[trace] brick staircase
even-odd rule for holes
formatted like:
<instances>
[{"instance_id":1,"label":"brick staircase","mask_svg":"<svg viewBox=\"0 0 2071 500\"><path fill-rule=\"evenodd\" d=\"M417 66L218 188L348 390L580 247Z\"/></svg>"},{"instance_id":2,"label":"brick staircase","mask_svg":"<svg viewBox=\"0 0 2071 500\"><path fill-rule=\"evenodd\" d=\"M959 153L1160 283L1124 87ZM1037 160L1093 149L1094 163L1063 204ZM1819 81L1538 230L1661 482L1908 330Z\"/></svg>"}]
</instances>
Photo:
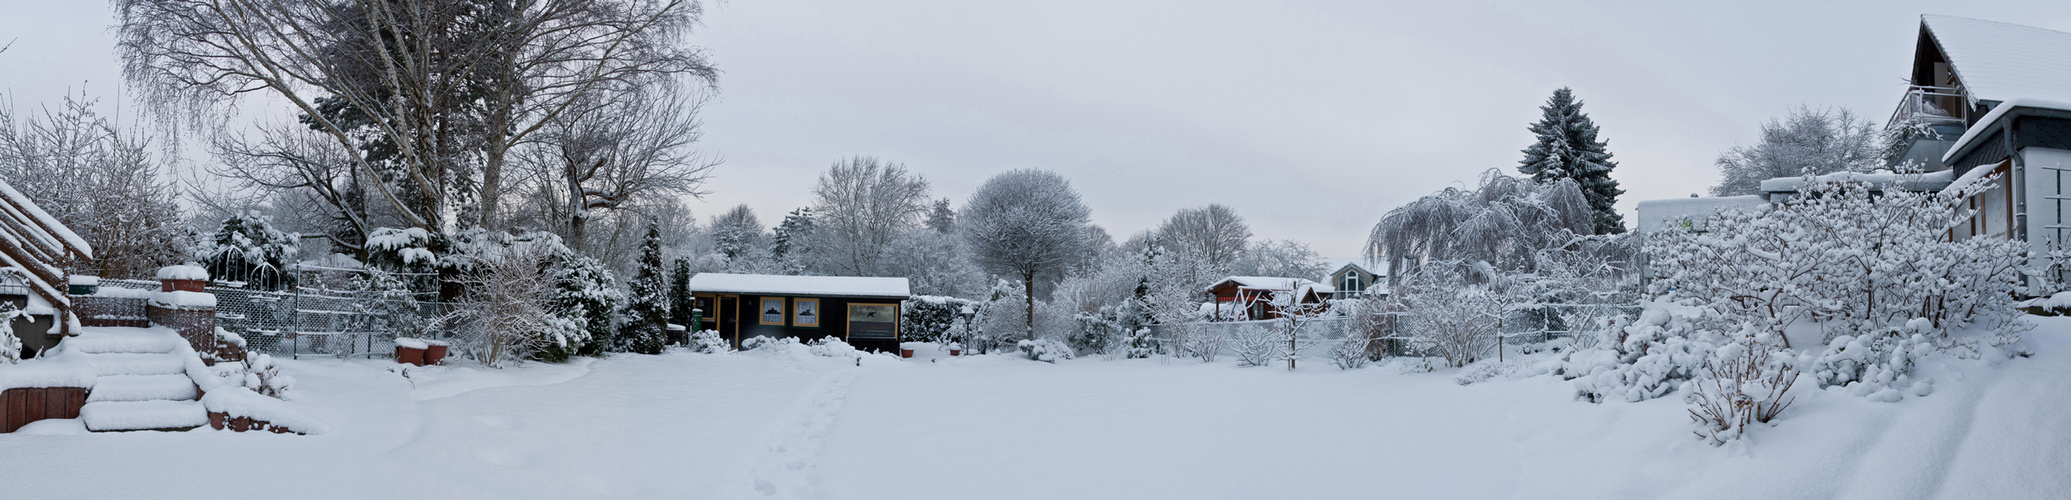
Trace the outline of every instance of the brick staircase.
<instances>
[{"instance_id":1,"label":"brick staircase","mask_svg":"<svg viewBox=\"0 0 2071 500\"><path fill-rule=\"evenodd\" d=\"M208 425L208 415L198 398L201 392L189 372L190 367L205 370L201 361L184 339L172 330L164 328L85 327L79 336L65 340L69 349L75 350L95 371L95 383L79 413L82 423L90 431L186 430Z\"/></svg>"}]
</instances>

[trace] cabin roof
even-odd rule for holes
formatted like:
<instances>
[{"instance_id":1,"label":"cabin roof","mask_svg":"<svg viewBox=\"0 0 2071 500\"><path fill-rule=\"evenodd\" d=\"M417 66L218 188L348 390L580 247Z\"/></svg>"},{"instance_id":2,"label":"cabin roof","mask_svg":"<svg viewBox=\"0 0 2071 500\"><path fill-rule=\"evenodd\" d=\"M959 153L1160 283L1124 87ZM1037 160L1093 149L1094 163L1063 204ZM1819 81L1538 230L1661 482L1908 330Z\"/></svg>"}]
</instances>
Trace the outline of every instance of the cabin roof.
<instances>
[{"instance_id":1,"label":"cabin roof","mask_svg":"<svg viewBox=\"0 0 2071 500\"><path fill-rule=\"evenodd\" d=\"M849 297L911 297L909 279L901 277L848 277L710 273L700 273L690 279L687 287L694 293L716 293L798 296Z\"/></svg>"}]
</instances>

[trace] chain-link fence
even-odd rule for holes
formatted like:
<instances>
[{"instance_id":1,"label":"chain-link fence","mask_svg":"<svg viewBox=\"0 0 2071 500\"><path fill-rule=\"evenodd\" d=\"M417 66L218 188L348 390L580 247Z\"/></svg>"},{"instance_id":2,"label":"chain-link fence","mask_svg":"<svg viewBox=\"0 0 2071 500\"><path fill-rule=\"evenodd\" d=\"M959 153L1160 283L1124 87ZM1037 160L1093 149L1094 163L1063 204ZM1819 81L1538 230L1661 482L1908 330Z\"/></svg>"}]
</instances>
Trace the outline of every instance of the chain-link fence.
<instances>
[{"instance_id":1,"label":"chain-link fence","mask_svg":"<svg viewBox=\"0 0 2071 500\"><path fill-rule=\"evenodd\" d=\"M244 338L247 350L296 358L303 356L376 357L392 354L396 337L447 339L462 326L454 304L425 299L436 298L436 291L412 291L411 282L436 283L436 274L386 273L361 269L297 266L279 273L268 268L230 270L208 284L207 290L216 296L217 327ZM102 280L102 286L156 290L161 285L155 280Z\"/></svg>"},{"instance_id":2,"label":"chain-link fence","mask_svg":"<svg viewBox=\"0 0 2071 500\"><path fill-rule=\"evenodd\" d=\"M1270 334L1278 342L1291 344L1295 356L1304 359L1329 358L1343 343L1364 341L1367 354L1373 359L1390 356L1422 357L1436 355L1420 342L1412 312L1389 312L1373 316L1371 326L1362 328L1358 319L1340 316L1313 319L1302 325L1292 342L1287 342L1285 320L1271 320L1191 323L1183 325L1152 325L1153 337L1167 353L1181 353L1207 345L1227 349L1251 337ZM1501 349L1522 349L1528 352L1559 339L1584 339L1600 320L1618 316L1636 316L1640 308L1637 304L1529 304L1514 309L1505 317L1494 343Z\"/></svg>"}]
</instances>

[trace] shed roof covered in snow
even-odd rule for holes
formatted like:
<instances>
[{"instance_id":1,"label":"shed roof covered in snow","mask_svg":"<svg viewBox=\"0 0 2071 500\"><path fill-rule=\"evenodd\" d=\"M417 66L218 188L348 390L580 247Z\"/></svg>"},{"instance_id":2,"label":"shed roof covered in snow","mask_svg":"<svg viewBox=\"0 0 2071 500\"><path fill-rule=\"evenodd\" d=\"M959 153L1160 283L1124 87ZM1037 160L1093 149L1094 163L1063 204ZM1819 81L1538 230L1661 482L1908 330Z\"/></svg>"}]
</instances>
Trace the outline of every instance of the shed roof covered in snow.
<instances>
[{"instance_id":1,"label":"shed roof covered in snow","mask_svg":"<svg viewBox=\"0 0 2071 500\"><path fill-rule=\"evenodd\" d=\"M1637 206L1637 233L1649 233L1672 227L1686 227L1702 231L1711 217L1725 210L1734 209L1755 210L1770 204L1759 195L1725 197L1693 197L1640 201Z\"/></svg>"},{"instance_id":2,"label":"shed roof covered in snow","mask_svg":"<svg viewBox=\"0 0 2071 500\"><path fill-rule=\"evenodd\" d=\"M692 293L754 294L765 295L839 297L911 297L909 279L901 277L849 277L706 273L692 276L687 286Z\"/></svg>"},{"instance_id":3,"label":"shed roof covered in snow","mask_svg":"<svg viewBox=\"0 0 2071 500\"><path fill-rule=\"evenodd\" d=\"M1984 101L2004 101L2022 97L2071 101L2071 53L2071 33L2009 23L1940 15L1922 15L1922 37L1929 37L1947 58L1951 71L1973 99Z\"/></svg>"}]
</instances>

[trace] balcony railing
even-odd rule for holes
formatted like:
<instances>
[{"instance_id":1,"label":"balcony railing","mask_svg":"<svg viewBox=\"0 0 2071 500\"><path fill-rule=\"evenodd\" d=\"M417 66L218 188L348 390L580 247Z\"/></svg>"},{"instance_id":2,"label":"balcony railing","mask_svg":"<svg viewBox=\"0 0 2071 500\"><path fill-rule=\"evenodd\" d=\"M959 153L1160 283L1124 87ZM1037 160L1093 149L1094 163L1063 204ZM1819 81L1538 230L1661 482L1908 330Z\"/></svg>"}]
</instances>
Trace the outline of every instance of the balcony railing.
<instances>
[{"instance_id":1,"label":"balcony railing","mask_svg":"<svg viewBox=\"0 0 2071 500\"><path fill-rule=\"evenodd\" d=\"M1920 125L1951 124L1967 127L1970 103L1963 89L1959 87L1916 86L1910 87L1887 123L1887 130Z\"/></svg>"}]
</instances>

